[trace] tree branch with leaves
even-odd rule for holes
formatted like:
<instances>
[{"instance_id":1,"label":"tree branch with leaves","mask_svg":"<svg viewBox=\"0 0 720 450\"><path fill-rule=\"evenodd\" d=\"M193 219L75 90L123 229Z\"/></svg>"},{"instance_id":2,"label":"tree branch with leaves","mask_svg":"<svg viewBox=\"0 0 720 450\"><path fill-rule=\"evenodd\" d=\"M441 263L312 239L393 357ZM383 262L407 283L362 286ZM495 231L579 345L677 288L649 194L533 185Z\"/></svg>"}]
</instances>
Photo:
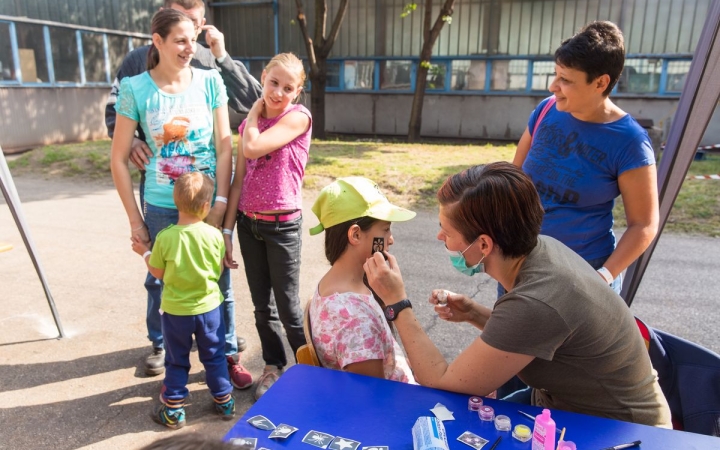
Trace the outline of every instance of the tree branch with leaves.
<instances>
[{"instance_id":1,"label":"tree branch with leaves","mask_svg":"<svg viewBox=\"0 0 720 450\"><path fill-rule=\"evenodd\" d=\"M419 139L422 122L422 112L428 73L431 66L430 60L432 55L432 50L437 40L444 25L452 23L452 17L455 0L445 0L433 24L432 15L433 0L425 0L423 22L423 44L421 49L419 65L416 74L415 90L412 107L408 131L408 142L415 142ZM413 2L405 5L401 18L407 17L415 11L417 7L417 3Z\"/></svg>"},{"instance_id":2,"label":"tree branch with leaves","mask_svg":"<svg viewBox=\"0 0 720 450\"><path fill-rule=\"evenodd\" d=\"M314 38L310 36L305 12L302 0L296 0L297 12L297 19L305 44L310 70L309 78L311 82L311 110L313 117L313 136L321 139L325 137L325 91L327 80L327 59L337 38L348 7L349 0L341 0L339 7L333 20L329 35L325 35L327 24L327 0L315 0Z\"/></svg>"}]
</instances>

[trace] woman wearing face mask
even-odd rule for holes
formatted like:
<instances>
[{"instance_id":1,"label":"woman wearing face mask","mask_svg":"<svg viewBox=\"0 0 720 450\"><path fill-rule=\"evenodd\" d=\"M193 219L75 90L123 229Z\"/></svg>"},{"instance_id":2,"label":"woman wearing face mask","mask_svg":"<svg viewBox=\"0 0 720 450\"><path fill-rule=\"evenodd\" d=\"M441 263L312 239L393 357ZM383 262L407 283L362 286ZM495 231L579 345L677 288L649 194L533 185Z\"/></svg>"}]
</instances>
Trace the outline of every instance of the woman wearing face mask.
<instances>
[{"instance_id":1,"label":"woman wearing face mask","mask_svg":"<svg viewBox=\"0 0 720 450\"><path fill-rule=\"evenodd\" d=\"M430 302L440 317L450 322L467 322L483 331L453 362L448 363L426 334L409 307L406 292L396 259L389 253L387 263L376 253L364 265L370 285L386 303L386 316L394 321L417 380L422 385L471 395L487 395L517 374L531 388L525 401L533 405L670 428L670 412L633 317L623 300L573 251L555 239L539 235L543 209L532 181L521 169L505 161L482 166L475 166L448 178L438 192L440 229L438 237L450 252L453 265L469 276L484 271L500 283L508 292L496 302L492 310L480 305L463 295L436 290L431 293Z\"/></svg>"}]
</instances>

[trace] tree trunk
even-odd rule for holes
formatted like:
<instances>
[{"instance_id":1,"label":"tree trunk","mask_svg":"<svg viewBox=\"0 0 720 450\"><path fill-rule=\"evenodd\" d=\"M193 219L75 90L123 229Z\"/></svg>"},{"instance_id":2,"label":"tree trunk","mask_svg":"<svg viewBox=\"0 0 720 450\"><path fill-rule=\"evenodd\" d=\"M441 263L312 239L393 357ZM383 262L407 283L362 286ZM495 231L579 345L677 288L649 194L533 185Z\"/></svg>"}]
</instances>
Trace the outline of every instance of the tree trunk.
<instances>
[{"instance_id":1,"label":"tree trunk","mask_svg":"<svg viewBox=\"0 0 720 450\"><path fill-rule=\"evenodd\" d=\"M425 47L421 50L420 62L416 73L415 88L408 132L408 142L412 143L419 141L422 122L422 115L424 98L427 81L427 75L429 71L429 66L423 62L429 63L432 51L432 43L428 46L426 42Z\"/></svg>"},{"instance_id":2,"label":"tree trunk","mask_svg":"<svg viewBox=\"0 0 720 450\"><path fill-rule=\"evenodd\" d=\"M411 111L408 134L408 142L412 143L418 141L420 137L421 126L422 122L422 115L424 98L427 81L428 68L419 66L417 71L416 82L416 86Z\"/></svg>"},{"instance_id":3,"label":"tree trunk","mask_svg":"<svg viewBox=\"0 0 720 450\"><path fill-rule=\"evenodd\" d=\"M326 75L326 60L324 56L318 55L317 62L318 72L310 72L311 90L311 106L313 127L313 138L321 139L325 139L326 135L325 128L325 91L327 78Z\"/></svg>"}]
</instances>

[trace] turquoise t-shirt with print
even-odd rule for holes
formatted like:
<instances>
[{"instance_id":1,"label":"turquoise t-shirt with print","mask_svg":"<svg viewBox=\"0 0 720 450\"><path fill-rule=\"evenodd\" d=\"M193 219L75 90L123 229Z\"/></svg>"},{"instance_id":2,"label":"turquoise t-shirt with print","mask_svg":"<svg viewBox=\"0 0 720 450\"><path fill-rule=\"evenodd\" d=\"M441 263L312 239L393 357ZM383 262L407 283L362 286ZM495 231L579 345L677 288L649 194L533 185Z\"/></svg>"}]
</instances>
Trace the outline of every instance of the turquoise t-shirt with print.
<instances>
[{"instance_id":1,"label":"turquoise t-shirt with print","mask_svg":"<svg viewBox=\"0 0 720 450\"><path fill-rule=\"evenodd\" d=\"M155 206L174 209L173 184L182 173L200 171L215 179L217 157L214 143L213 110L227 103L228 99L225 86L217 70L199 70L192 68L192 82L185 91L175 94L170 94L159 89L148 72L122 79L117 102L115 106L117 113L139 122L147 138L147 143L153 154L146 168L144 197L147 202Z\"/></svg>"},{"instance_id":2,"label":"turquoise t-shirt with print","mask_svg":"<svg viewBox=\"0 0 720 450\"><path fill-rule=\"evenodd\" d=\"M219 306L223 300L218 284L218 280L223 269L222 258L225 253L224 240L219 230L203 222L199 222L191 225L171 225L158 233L149 260L150 266L164 270L161 309L169 314L181 316L199 315L211 311Z\"/></svg>"}]
</instances>

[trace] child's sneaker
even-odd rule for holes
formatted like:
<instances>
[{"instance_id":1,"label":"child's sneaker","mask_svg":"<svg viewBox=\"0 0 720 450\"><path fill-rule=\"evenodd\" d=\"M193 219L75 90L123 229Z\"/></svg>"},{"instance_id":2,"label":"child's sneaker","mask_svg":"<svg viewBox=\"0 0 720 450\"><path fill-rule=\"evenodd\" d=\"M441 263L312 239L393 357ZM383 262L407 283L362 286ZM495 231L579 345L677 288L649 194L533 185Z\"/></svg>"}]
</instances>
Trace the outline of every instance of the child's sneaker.
<instances>
[{"instance_id":1,"label":"child's sneaker","mask_svg":"<svg viewBox=\"0 0 720 450\"><path fill-rule=\"evenodd\" d=\"M259 400L261 396L265 394L269 389L278 379L281 373L280 369L274 366L266 366L263 371L263 373L258 380L257 386L254 395L256 400Z\"/></svg>"},{"instance_id":2,"label":"child's sneaker","mask_svg":"<svg viewBox=\"0 0 720 450\"><path fill-rule=\"evenodd\" d=\"M220 415L223 420L232 420L235 416L235 402L234 397L230 396L229 400L221 403L215 400L215 410L218 415Z\"/></svg>"},{"instance_id":3,"label":"child's sneaker","mask_svg":"<svg viewBox=\"0 0 720 450\"><path fill-rule=\"evenodd\" d=\"M230 379L233 386L238 389L246 389L252 386L253 382L253 378L249 371L238 361L237 363L232 356L227 356L228 368Z\"/></svg>"},{"instance_id":4,"label":"child's sneaker","mask_svg":"<svg viewBox=\"0 0 720 450\"><path fill-rule=\"evenodd\" d=\"M157 423L168 427L172 429L177 429L181 428L186 424L184 407L170 409L167 405L162 404L155 409L151 415L152 419Z\"/></svg>"}]
</instances>

